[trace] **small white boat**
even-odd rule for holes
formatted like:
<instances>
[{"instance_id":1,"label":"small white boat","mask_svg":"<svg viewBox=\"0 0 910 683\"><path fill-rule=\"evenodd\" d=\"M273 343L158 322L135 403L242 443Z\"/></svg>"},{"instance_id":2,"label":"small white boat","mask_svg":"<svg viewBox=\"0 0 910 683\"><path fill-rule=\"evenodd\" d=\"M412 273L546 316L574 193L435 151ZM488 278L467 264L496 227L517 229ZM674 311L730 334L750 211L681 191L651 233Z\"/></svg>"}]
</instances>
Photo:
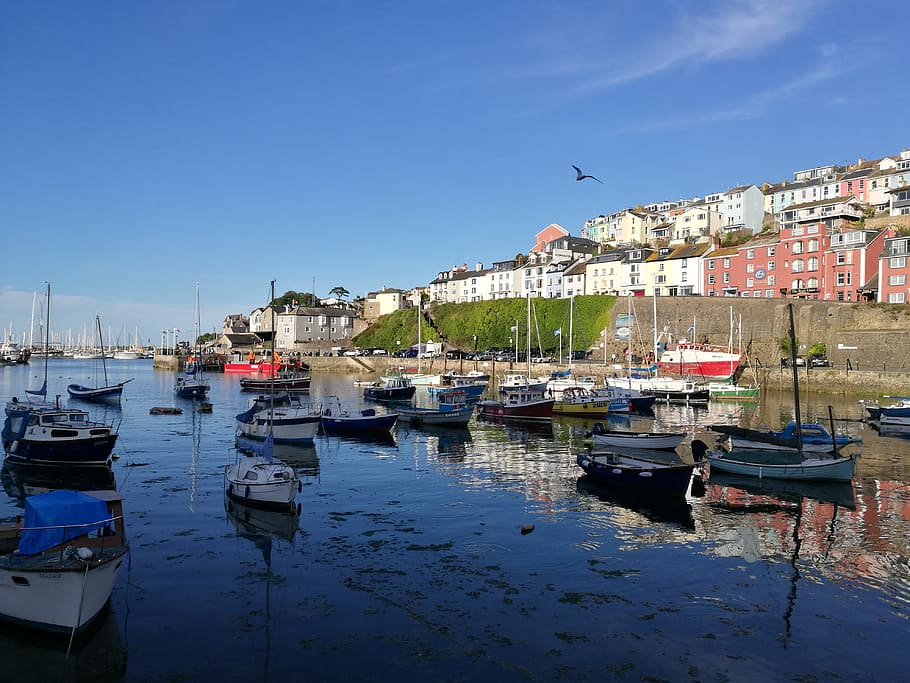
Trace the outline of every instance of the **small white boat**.
<instances>
[{"instance_id":1,"label":"small white boat","mask_svg":"<svg viewBox=\"0 0 910 683\"><path fill-rule=\"evenodd\" d=\"M0 555L0 617L39 629L69 633L80 630L92 622L108 602L124 559L129 551L123 519L121 494L114 491L85 491L57 490L26 498L24 517L20 525L0 527L0 538L4 542L18 542L18 546Z\"/></svg>"},{"instance_id":2,"label":"small white boat","mask_svg":"<svg viewBox=\"0 0 910 683\"><path fill-rule=\"evenodd\" d=\"M648 432L616 431L607 429L602 423L596 423L592 429L591 436L595 450L602 448L642 448L658 450L673 450L685 439L685 432Z\"/></svg>"},{"instance_id":3,"label":"small white boat","mask_svg":"<svg viewBox=\"0 0 910 683\"><path fill-rule=\"evenodd\" d=\"M399 407L398 412L402 420L406 421L413 425L456 426L463 426L467 424L474 410L474 404L468 401L468 395L462 390L451 390L438 395L438 404L437 408L413 407Z\"/></svg>"},{"instance_id":4,"label":"small white boat","mask_svg":"<svg viewBox=\"0 0 910 683\"><path fill-rule=\"evenodd\" d=\"M248 411L236 415L236 427L239 434L248 438L263 441L271 435L275 443L308 443L313 441L321 422L322 410L322 402L301 402L297 396L288 396L280 402L271 400L267 397L250 399Z\"/></svg>"},{"instance_id":5,"label":"small white boat","mask_svg":"<svg viewBox=\"0 0 910 683\"><path fill-rule=\"evenodd\" d=\"M224 472L225 491L229 497L249 505L265 508L284 509L293 509L295 498L302 487L294 469L286 463L273 457L272 451L273 443L270 435L263 444L249 442L241 444L241 447L259 453L255 455L243 455L239 454L235 462L227 465Z\"/></svg>"}]
</instances>

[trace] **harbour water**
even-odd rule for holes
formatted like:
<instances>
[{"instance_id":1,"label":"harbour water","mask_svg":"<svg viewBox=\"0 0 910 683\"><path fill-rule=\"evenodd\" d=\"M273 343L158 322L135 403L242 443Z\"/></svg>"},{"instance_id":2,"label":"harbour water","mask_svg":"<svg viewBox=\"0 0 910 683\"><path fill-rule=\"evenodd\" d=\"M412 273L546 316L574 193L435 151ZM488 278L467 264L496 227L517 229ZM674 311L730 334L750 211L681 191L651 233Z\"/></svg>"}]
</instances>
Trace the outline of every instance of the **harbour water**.
<instances>
[{"instance_id":1,"label":"harbour water","mask_svg":"<svg viewBox=\"0 0 910 683\"><path fill-rule=\"evenodd\" d=\"M303 481L300 517L246 509L226 502L221 470L233 456L234 416L247 404L236 375L211 375L213 412L205 415L173 396L174 373L151 369L151 361L117 361L107 366L111 382L130 378L120 409L86 406L91 413L120 427L112 476L124 496L131 553L103 619L66 655L66 645L6 625L0 631L1 681L246 681L483 680L890 680L906 675L902 649L910 640L910 439L881 435L860 422L861 407L848 398L834 400L834 414L852 419L845 427L865 440L852 487L759 488L754 483L708 482L702 495L688 496L684 506L664 507L623 496L589 483L574 461L586 424L570 420L530 428L471 422L467 430L422 430L399 426L390 440L359 440L319 436L311 447L278 447L278 455L297 467ZM635 418L627 424L636 429L700 428L707 423L744 420L776 426L793 410L786 396L770 392L755 406L714 403L707 409L657 406L654 418ZM54 484L47 475L4 464L1 517L18 515L24 495ZM48 391L66 396L66 383L91 381L92 361L51 361ZM353 408L360 400L351 375L315 375L310 397L336 395ZM0 369L0 396L21 395L42 369L36 364ZM803 399L803 410L823 417L831 399L816 395ZM183 406L183 415L149 415L151 406Z\"/></svg>"}]
</instances>

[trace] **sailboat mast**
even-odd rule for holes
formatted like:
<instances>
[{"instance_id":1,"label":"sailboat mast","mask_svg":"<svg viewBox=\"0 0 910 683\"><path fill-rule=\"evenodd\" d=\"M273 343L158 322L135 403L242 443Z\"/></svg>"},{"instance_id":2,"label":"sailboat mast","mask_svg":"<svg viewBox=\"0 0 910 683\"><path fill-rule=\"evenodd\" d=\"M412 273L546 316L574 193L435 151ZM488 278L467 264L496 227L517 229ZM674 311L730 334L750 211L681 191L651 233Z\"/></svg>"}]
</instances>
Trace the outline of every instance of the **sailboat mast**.
<instances>
[{"instance_id":1,"label":"sailboat mast","mask_svg":"<svg viewBox=\"0 0 910 683\"><path fill-rule=\"evenodd\" d=\"M528 381L530 382L531 369L530 352L530 344L531 340L530 331L531 309L530 290L527 295L527 357L526 355ZM516 331L516 338L517 336L517 329Z\"/></svg>"},{"instance_id":2,"label":"sailboat mast","mask_svg":"<svg viewBox=\"0 0 910 683\"><path fill-rule=\"evenodd\" d=\"M33 302L32 304L31 315L29 337L29 348L30 350L34 348L34 326L35 310L37 295L37 290L33 294Z\"/></svg>"},{"instance_id":3,"label":"sailboat mast","mask_svg":"<svg viewBox=\"0 0 910 683\"><path fill-rule=\"evenodd\" d=\"M104 345L101 325L100 320L100 316L96 314L96 321L98 330L100 347L101 351L101 356L104 375L104 386L107 387L108 385L108 378L106 370L105 348Z\"/></svg>"},{"instance_id":4,"label":"sailboat mast","mask_svg":"<svg viewBox=\"0 0 910 683\"><path fill-rule=\"evenodd\" d=\"M574 293L570 298L570 310L569 333L569 356L568 367L571 369L573 357L573 330L574 308Z\"/></svg>"},{"instance_id":5,"label":"sailboat mast","mask_svg":"<svg viewBox=\"0 0 910 683\"><path fill-rule=\"evenodd\" d=\"M789 322L790 362L792 373L792 382L794 397L795 423L796 427L797 449L801 460L802 458L802 431L800 399L798 380L798 368L796 362L796 344L794 320L793 307L793 303L788 304Z\"/></svg>"}]
</instances>

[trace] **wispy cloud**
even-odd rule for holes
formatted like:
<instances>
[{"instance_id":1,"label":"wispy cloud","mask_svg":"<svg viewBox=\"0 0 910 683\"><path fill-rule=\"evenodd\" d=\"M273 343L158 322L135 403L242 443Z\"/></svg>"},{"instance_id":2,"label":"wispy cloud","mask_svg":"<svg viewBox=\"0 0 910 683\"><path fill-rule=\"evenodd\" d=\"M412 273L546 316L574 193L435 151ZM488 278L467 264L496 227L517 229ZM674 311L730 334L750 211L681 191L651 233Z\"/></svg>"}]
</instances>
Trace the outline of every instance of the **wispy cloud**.
<instances>
[{"instance_id":1,"label":"wispy cloud","mask_svg":"<svg viewBox=\"0 0 910 683\"><path fill-rule=\"evenodd\" d=\"M613 132L618 133L647 133L663 130L686 127L697 124L756 119L765 117L772 108L782 102L790 100L818 85L845 76L852 67L843 67L837 61L831 60L822 63L781 85L765 89L747 96L735 106L713 110L691 112L683 116L673 116L662 119L640 122ZM836 103L836 99L829 98L825 101Z\"/></svg>"},{"instance_id":2,"label":"wispy cloud","mask_svg":"<svg viewBox=\"0 0 910 683\"><path fill-rule=\"evenodd\" d=\"M647 44L642 44L629 51L635 57L608 65L602 70L609 75L586 79L574 88L581 92L599 90L650 77L675 69L696 67L713 62L746 59L763 53L804 29L819 4L818 0L795 0L790 2L776 3L763 0L742 0L720 5L715 13L697 15L690 13L681 14L676 21L664 29Z\"/></svg>"}]
</instances>

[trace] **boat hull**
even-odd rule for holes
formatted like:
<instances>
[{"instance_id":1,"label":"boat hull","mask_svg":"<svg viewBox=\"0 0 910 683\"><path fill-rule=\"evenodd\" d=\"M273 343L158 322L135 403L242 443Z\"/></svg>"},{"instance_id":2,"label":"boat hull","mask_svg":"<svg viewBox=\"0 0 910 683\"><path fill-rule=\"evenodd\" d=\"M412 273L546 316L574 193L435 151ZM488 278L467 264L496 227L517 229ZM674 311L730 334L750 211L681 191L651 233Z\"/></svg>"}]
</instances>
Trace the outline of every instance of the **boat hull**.
<instances>
[{"instance_id":1,"label":"boat hull","mask_svg":"<svg viewBox=\"0 0 910 683\"><path fill-rule=\"evenodd\" d=\"M248 378L244 377L239 380L243 391L264 391L281 390L308 391L311 384L311 377L306 377L287 379L281 378L277 379L257 378Z\"/></svg>"},{"instance_id":2,"label":"boat hull","mask_svg":"<svg viewBox=\"0 0 910 683\"><path fill-rule=\"evenodd\" d=\"M673 450L681 444L686 435L682 432L674 433L659 433L610 431L605 429L601 431L596 429L592 435L592 439L595 449L604 448L641 448L663 450Z\"/></svg>"},{"instance_id":3,"label":"boat hull","mask_svg":"<svg viewBox=\"0 0 910 683\"><path fill-rule=\"evenodd\" d=\"M412 425L453 426L462 427L468 423L473 413L473 406L465 406L460 408L448 410L441 410L426 408L399 408L398 411L402 419Z\"/></svg>"},{"instance_id":4,"label":"boat hull","mask_svg":"<svg viewBox=\"0 0 910 683\"><path fill-rule=\"evenodd\" d=\"M364 399L378 401L410 401L414 395L416 390L415 386L408 387L397 387L393 388L379 387L365 387L363 394Z\"/></svg>"},{"instance_id":5,"label":"boat hull","mask_svg":"<svg viewBox=\"0 0 910 683\"><path fill-rule=\"evenodd\" d=\"M480 401L477 405L477 411L480 415L512 420L532 420L547 421L552 420L554 399L546 399L519 404L510 404L499 401Z\"/></svg>"},{"instance_id":6,"label":"boat hull","mask_svg":"<svg viewBox=\"0 0 910 683\"><path fill-rule=\"evenodd\" d=\"M674 496L683 496L689 488L694 464L662 462L620 453L599 453L584 452L577 455L577 464L590 476L598 481L611 485L641 491L665 493Z\"/></svg>"},{"instance_id":7,"label":"boat hull","mask_svg":"<svg viewBox=\"0 0 910 683\"><path fill-rule=\"evenodd\" d=\"M67 386L67 391L70 396L78 399L93 402L115 402L120 400L123 390L123 384L121 384L105 387L91 388L76 384L71 384Z\"/></svg>"},{"instance_id":8,"label":"boat hull","mask_svg":"<svg viewBox=\"0 0 910 683\"><path fill-rule=\"evenodd\" d=\"M280 460L258 456L245 456L236 463L226 466L224 476L226 493L231 498L247 505L269 509L289 509L293 507L296 495L301 490L301 485L292 468Z\"/></svg>"},{"instance_id":9,"label":"boat hull","mask_svg":"<svg viewBox=\"0 0 910 683\"><path fill-rule=\"evenodd\" d=\"M387 414L364 417L360 416L329 416L323 415L321 419L321 426L326 433L339 434L354 434L388 432L395 426L399 417L397 413L387 413Z\"/></svg>"},{"instance_id":10,"label":"boat hull","mask_svg":"<svg viewBox=\"0 0 910 683\"><path fill-rule=\"evenodd\" d=\"M806 481L852 481L855 469L856 456L852 455L834 458L804 458L801 462L776 464L767 462L751 462L736 458L735 450L729 454L709 454L708 459L712 470L760 478Z\"/></svg>"},{"instance_id":11,"label":"boat hull","mask_svg":"<svg viewBox=\"0 0 910 683\"><path fill-rule=\"evenodd\" d=\"M88 571L84 563L78 561L58 563L48 566L46 558L0 558L0 617L43 630L66 632L82 629L92 622L108 602L127 551L126 547L93 551L102 557L88 561Z\"/></svg>"}]
</instances>

